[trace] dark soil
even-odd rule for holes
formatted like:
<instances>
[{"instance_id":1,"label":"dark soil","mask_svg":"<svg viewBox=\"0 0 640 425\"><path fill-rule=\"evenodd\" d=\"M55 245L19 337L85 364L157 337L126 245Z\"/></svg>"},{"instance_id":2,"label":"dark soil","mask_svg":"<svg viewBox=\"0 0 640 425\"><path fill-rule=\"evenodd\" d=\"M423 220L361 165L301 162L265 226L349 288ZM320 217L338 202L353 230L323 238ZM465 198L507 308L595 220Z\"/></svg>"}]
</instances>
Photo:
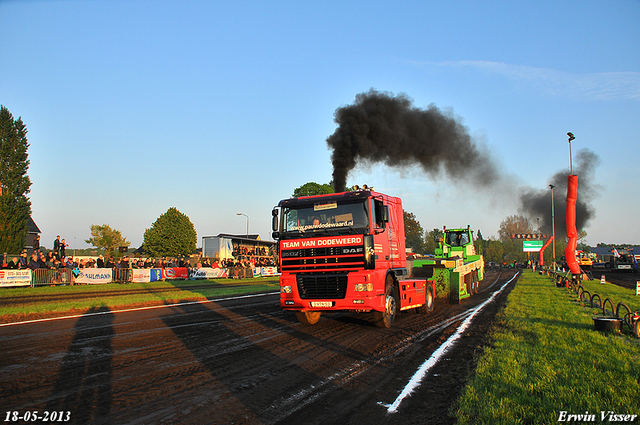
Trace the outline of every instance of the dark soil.
<instances>
[{"instance_id":1,"label":"dark soil","mask_svg":"<svg viewBox=\"0 0 640 425\"><path fill-rule=\"evenodd\" d=\"M110 311L106 308L89 311L76 318L0 326L0 412L53 411L70 412L71 423L160 424L412 424L450 424L455 422L451 412L484 344L496 314L504 303L509 288L479 313L457 343L429 373L412 395L404 400L396 413L389 414L384 404L393 403L420 365L453 333L469 311L484 301L513 275L490 270L481 284L481 292L458 305L438 304L432 314L402 313L391 329L378 329L367 314L327 314L314 326L303 326L293 314L280 310L277 293L248 298L125 312Z\"/></svg>"}]
</instances>

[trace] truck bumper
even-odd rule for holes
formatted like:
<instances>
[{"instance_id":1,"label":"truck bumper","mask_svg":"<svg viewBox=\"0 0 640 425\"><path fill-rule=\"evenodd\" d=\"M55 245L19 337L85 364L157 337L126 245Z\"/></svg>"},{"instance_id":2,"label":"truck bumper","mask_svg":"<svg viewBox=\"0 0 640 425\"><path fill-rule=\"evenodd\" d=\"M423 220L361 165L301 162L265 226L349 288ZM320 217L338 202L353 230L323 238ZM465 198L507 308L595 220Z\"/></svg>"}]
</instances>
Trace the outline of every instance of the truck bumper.
<instances>
[{"instance_id":1,"label":"truck bumper","mask_svg":"<svg viewBox=\"0 0 640 425\"><path fill-rule=\"evenodd\" d=\"M345 298L300 298L299 291L295 274L283 274L280 278L280 305L284 310L299 311L338 311L342 310L361 311L384 311L385 307L384 298L384 279L387 275L376 271L349 272Z\"/></svg>"}]
</instances>

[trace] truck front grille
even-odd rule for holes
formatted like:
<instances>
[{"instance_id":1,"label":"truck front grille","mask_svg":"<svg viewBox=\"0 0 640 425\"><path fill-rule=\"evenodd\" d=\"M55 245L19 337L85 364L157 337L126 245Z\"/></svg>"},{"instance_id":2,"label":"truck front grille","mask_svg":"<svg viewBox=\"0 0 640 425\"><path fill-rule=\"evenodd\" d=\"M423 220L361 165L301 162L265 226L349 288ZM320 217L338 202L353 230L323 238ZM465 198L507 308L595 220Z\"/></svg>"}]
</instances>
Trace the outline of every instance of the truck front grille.
<instances>
[{"instance_id":1,"label":"truck front grille","mask_svg":"<svg viewBox=\"0 0 640 425\"><path fill-rule=\"evenodd\" d=\"M348 277L346 273L343 274L297 274L297 280L298 292L301 299L344 299L346 295Z\"/></svg>"}]
</instances>

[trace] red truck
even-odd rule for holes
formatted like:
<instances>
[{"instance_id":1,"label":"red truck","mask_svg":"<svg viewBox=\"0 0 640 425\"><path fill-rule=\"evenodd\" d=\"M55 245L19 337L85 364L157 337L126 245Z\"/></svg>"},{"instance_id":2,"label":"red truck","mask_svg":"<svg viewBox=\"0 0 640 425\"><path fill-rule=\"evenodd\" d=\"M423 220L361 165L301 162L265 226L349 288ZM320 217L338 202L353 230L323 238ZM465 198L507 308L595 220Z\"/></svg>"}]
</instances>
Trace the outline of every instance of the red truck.
<instances>
[{"instance_id":1,"label":"red truck","mask_svg":"<svg viewBox=\"0 0 640 425\"><path fill-rule=\"evenodd\" d=\"M392 326L397 312L414 308L423 313L432 311L435 294L435 284L425 279L410 279L407 267L402 203L400 199L370 190L357 191L294 198L282 200L272 212L273 220L273 238L278 240L280 279L280 303L284 310L295 311L298 318L303 324L316 324L323 312L348 311L373 313L373 319L377 326L388 328Z\"/></svg>"}]
</instances>

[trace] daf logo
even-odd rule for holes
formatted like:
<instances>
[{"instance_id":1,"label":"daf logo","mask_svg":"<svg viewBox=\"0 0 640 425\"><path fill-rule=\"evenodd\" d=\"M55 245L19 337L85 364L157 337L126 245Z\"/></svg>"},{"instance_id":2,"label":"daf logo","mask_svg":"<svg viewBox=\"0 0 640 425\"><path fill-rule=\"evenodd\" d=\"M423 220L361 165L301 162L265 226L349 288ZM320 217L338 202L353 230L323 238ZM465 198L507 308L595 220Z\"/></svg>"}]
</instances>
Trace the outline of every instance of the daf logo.
<instances>
[{"instance_id":1,"label":"daf logo","mask_svg":"<svg viewBox=\"0 0 640 425\"><path fill-rule=\"evenodd\" d=\"M343 254L356 254L364 252L362 247L357 247L359 248L343 248Z\"/></svg>"}]
</instances>

